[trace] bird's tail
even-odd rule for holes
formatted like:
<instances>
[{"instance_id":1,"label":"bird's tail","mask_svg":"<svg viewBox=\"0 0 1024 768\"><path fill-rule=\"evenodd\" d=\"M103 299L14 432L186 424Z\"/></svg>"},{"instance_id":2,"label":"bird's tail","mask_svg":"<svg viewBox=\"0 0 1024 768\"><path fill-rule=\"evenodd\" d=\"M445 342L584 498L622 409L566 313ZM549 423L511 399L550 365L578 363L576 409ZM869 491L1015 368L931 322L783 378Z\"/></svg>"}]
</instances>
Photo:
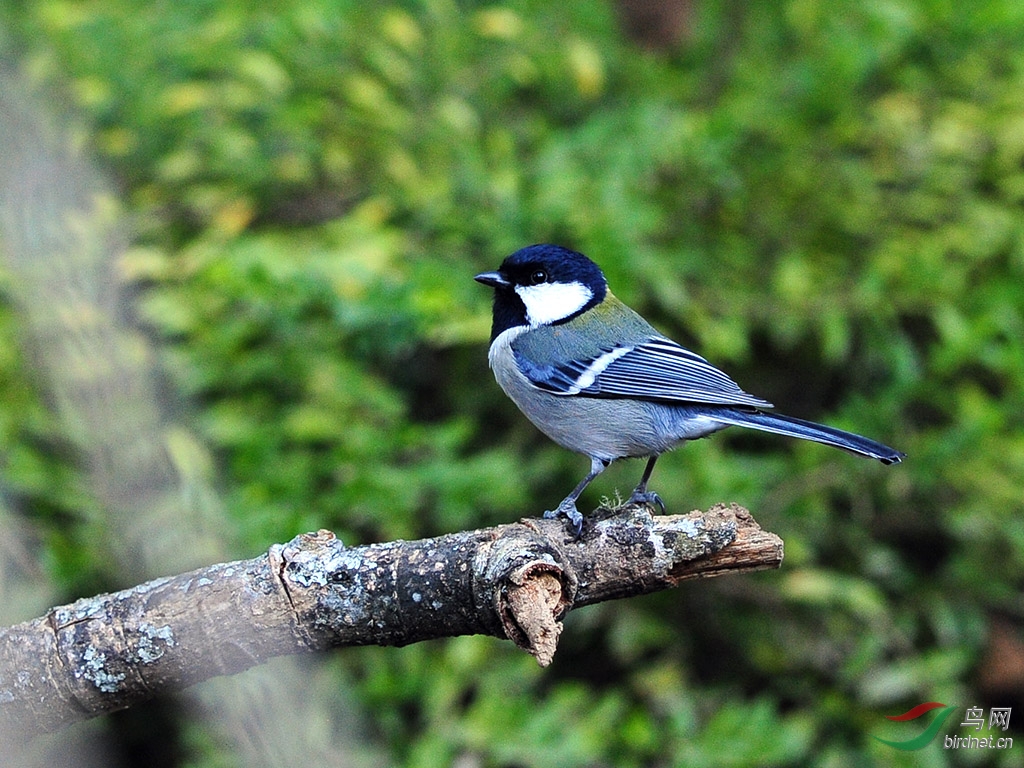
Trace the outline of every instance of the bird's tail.
<instances>
[{"instance_id":1,"label":"bird's tail","mask_svg":"<svg viewBox=\"0 0 1024 768\"><path fill-rule=\"evenodd\" d=\"M725 424L746 427L768 432L812 441L842 449L854 454L876 459L887 465L901 462L905 454L871 439L835 428L783 415L758 411L746 411L738 409L715 410L714 418Z\"/></svg>"}]
</instances>

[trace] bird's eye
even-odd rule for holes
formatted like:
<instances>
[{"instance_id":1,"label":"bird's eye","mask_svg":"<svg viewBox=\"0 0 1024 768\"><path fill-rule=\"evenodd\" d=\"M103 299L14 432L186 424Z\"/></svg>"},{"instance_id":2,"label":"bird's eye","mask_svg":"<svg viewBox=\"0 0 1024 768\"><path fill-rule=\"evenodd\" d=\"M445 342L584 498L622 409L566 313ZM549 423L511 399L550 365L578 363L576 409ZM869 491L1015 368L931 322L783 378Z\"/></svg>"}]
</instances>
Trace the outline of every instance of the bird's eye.
<instances>
[{"instance_id":1,"label":"bird's eye","mask_svg":"<svg viewBox=\"0 0 1024 768\"><path fill-rule=\"evenodd\" d=\"M537 269L530 274L530 283L533 285L541 284L547 281L548 277L546 271L542 269Z\"/></svg>"}]
</instances>

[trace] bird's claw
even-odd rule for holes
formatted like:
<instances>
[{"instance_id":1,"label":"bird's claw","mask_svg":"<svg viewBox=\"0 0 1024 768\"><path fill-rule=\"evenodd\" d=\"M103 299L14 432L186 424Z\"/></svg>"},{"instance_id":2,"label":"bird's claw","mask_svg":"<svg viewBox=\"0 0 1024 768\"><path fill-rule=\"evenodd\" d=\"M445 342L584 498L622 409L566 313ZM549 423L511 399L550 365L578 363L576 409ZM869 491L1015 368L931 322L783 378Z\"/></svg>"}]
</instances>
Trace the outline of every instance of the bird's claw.
<instances>
[{"instance_id":1,"label":"bird's claw","mask_svg":"<svg viewBox=\"0 0 1024 768\"><path fill-rule=\"evenodd\" d=\"M665 513L666 509L664 502L657 493L644 491L634 490L627 502L629 504L641 504L649 506L655 506L660 509L661 513Z\"/></svg>"},{"instance_id":2,"label":"bird's claw","mask_svg":"<svg viewBox=\"0 0 1024 768\"><path fill-rule=\"evenodd\" d=\"M564 501L554 510L549 510L544 512L543 517L546 519L556 519L560 517L566 518L572 527L575 537L579 538L582 530L583 522L583 516L578 510L574 502L567 503Z\"/></svg>"}]
</instances>

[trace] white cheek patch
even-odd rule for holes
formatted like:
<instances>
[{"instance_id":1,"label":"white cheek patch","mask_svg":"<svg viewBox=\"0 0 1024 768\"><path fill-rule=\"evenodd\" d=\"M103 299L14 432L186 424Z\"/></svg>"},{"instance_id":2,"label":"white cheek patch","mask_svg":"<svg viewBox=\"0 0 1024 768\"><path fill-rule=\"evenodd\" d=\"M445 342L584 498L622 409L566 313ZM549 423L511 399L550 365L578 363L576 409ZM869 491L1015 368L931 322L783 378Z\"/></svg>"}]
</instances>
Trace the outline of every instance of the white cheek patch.
<instances>
[{"instance_id":1,"label":"white cheek patch","mask_svg":"<svg viewBox=\"0 0 1024 768\"><path fill-rule=\"evenodd\" d=\"M546 283L528 286L516 286L515 290L526 307L527 319L532 327L550 324L562 320L579 311L593 298L593 293L588 287L577 281L569 283Z\"/></svg>"}]
</instances>

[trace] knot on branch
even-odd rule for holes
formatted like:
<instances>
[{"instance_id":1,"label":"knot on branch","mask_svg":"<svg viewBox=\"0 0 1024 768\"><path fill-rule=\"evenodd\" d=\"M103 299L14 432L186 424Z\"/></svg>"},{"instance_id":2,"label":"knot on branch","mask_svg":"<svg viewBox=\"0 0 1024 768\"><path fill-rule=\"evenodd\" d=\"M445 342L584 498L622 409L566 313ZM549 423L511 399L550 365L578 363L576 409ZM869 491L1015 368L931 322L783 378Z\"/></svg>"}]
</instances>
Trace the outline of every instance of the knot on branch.
<instances>
[{"instance_id":1,"label":"knot on branch","mask_svg":"<svg viewBox=\"0 0 1024 768\"><path fill-rule=\"evenodd\" d=\"M519 647L531 653L541 666L547 666L552 660L562 628L561 619L572 606L577 590L577 581L574 570L567 566L565 554L556 541L524 520L524 524L509 526L488 546L481 548L478 555L482 560L479 584L500 622L502 633Z\"/></svg>"}]
</instances>

